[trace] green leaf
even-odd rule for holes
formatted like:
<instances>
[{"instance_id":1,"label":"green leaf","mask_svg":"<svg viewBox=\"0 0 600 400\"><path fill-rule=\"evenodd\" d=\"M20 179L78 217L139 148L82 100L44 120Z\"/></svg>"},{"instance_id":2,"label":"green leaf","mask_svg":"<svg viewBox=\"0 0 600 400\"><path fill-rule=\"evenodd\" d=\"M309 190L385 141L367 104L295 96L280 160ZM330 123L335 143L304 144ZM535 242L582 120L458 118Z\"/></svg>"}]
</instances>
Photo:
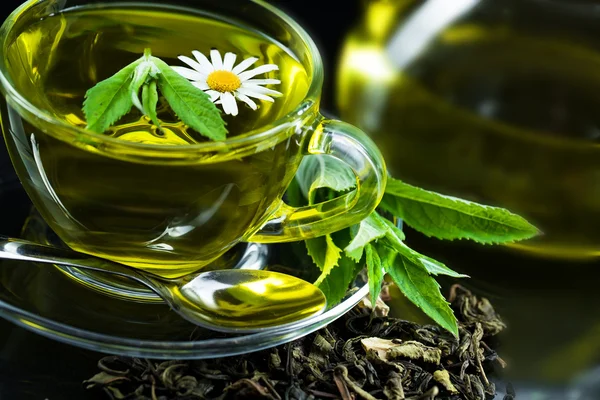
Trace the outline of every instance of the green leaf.
<instances>
[{"instance_id":1,"label":"green leaf","mask_svg":"<svg viewBox=\"0 0 600 400\"><path fill-rule=\"evenodd\" d=\"M385 222L388 226L391 231L391 233L393 233L397 239L401 241L405 240L405 235L403 231L401 229L388 219L382 218L383 222Z\"/></svg>"},{"instance_id":2,"label":"green leaf","mask_svg":"<svg viewBox=\"0 0 600 400\"><path fill-rule=\"evenodd\" d=\"M422 254L414 250L409 247L393 233L389 233L386 237L387 245L389 247L394 251L402 255L407 258L411 259L413 263L420 263L431 275L445 275L457 278L468 278L468 275L464 275L452 270L442 263L436 260Z\"/></svg>"},{"instance_id":3,"label":"green leaf","mask_svg":"<svg viewBox=\"0 0 600 400\"><path fill-rule=\"evenodd\" d=\"M213 140L225 140L227 131L219 110L210 100L209 96L201 90L192 85L190 81L180 75L160 59L151 56L152 60L160 70L160 74L158 74L158 83L160 90L172 109L184 123L201 134Z\"/></svg>"},{"instance_id":4,"label":"green leaf","mask_svg":"<svg viewBox=\"0 0 600 400\"><path fill-rule=\"evenodd\" d=\"M125 67L114 75L98 83L86 92L83 108L87 123L87 129L97 133L103 133L113 124L130 111L133 105L130 93L130 85L135 68L143 61L139 59Z\"/></svg>"},{"instance_id":5,"label":"green leaf","mask_svg":"<svg viewBox=\"0 0 600 400\"><path fill-rule=\"evenodd\" d=\"M136 67L134 72L132 80L130 84L130 89L132 100L133 105L137 107L142 113L146 113L144 108L139 99L138 95L141 88L145 85L153 66L152 62L144 61Z\"/></svg>"},{"instance_id":6,"label":"green leaf","mask_svg":"<svg viewBox=\"0 0 600 400\"><path fill-rule=\"evenodd\" d=\"M456 278L469 278L469 275L461 274L451 269L444 264L436 260L421 254L419 259L423 265L431 275L435 275L436 276L440 275L444 275Z\"/></svg>"},{"instance_id":7,"label":"green leaf","mask_svg":"<svg viewBox=\"0 0 600 400\"><path fill-rule=\"evenodd\" d=\"M318 285L328 276L334 267L336 267L341 256L342 251L334 242L331 235L326 235L317 238L306 240L306 245L308 253L322 272L315 284Z\"/></svg>"},{"instance_id":8,"label":"green leaf","mask_svg":"<svg viewBox=\"0 0 600 400\"><path fill-rule=\"evenodd\" d=\"M456 319L448 303L441 294L439 285L422 264L404 256L404 254L399 254L395 259L393 264L387 268L387 272L405 296L422 310L437 323L442 327L458 337L458 327Z\"/></svg>"},{"instance_id":9,"label":"green leaf","mask_svg":"<svg viewBox=\"0 0 600 400\"><path fill-rule=\"evenodd\" d=\"M366 260L368 276L368 280L371 300L371 303L374 307L381 292L384 275L382 263L380 257L373 245L367 244L365 248L366 252Z\"/></svg>"},{"instance_id":10,"label":"green leaf","mask_svg":"<svg viewBox=\"0 0 600 400\"><path fill-rule=\"evenodd\" d=\"M410 226L426 235L442 239L469 239L483 244L503 243L532 238L541 232L523 218L502 208L488 206L457 198L440 194L415 187L388 177L386 192L380 206L395 216L402 219Z\"/></svg>"},{"instance_id":11,"label":"green leaf","mask_svg":"<svg viewBox=\"0 0 600 400\"><path fill-rule=\"evenodd\" d=\"M299 207L307 205L307 201L303 196L298 182L295 177L291 182L286 191L286 203L294 207Z\"/></svg>"},{"instance_id":12,"label":"green leaf","mask_svg":"<svg viewBox=\"0 0 600 400\"><path fill-rule=\"evenodd\" d=\"M355 279L361 267L345 256L342 256L339 261L339 265L332 270L317 286L322 290L326 297L329 307L336 305L345 297L349 286Z\"/></svg>"},{"instance_id":13,"label":"green leaf","mask_svg":"<svg viewBox=\"0 0 600 400\"><path fill-rule=\"evenodd\" d=\"M158 93L157 88L157 84L155 80L152 80L148 83L144 84L142 91L142 97L143 109L144 113L148 116L157 127L161 128L160 122L157 115Z\"/></svg>"},{"instance_id":14,"label":"green leaf","mask_svg":"<svg viewBox=\"0 0 600 400\"><path fill-rule=\"evenodd\" d=\"M345 191L356 187L356 177L347 164L331 156L325 155L311 155L303 158L296 175L299 185L307 199L312 203L317 189L326 188L339 192Z\"/></svg>"},{"instance_id":15,"label":"green leaf","mask_svg":"<svg viewBox=\"0 0 600 400\"><path fill-rule=\"evenodd\" d=\"M384 219L376 212L372 212L369 216L360 223L356 234L348 246L344 250L347 256L357 262L359 262L362 257L365 246L373 241L374 241L385 236L390 228L389 228Z\"/></svg>"}]
</instances>

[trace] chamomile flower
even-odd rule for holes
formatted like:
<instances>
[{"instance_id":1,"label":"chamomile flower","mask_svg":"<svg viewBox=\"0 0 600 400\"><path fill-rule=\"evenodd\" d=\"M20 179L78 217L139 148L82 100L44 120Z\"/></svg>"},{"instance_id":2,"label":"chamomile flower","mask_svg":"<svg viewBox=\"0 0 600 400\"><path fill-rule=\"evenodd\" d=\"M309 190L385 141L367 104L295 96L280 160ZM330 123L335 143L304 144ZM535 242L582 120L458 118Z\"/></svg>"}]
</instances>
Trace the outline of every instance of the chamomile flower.
<instances>
[{"instance_id":1,"label":"chamomile flower","mask_svg":"<svg viewBox=\"0 0 600 400\"><path fill-rule=\"evenodd\" d=\"M222 105L224 113L235 116L239 113L236 99L242 101L255 111L258 107L253 98L270 102L274 102L273 97L281 96L280 92L264 87L263 85L282 83L277 79L254 79L255 76L279 69L276 64L264 64L253 69L247 70L259 59L255 57L247 58L234 67L237 55L228 51L223 58L218 50L211 50L210 55L211 60L195 49L192 53L196 60L186 56L177 57L191 68L172 66L175 71L192 82L194 86L206 92L214 103Z\"/></svg>"}]
</instances>

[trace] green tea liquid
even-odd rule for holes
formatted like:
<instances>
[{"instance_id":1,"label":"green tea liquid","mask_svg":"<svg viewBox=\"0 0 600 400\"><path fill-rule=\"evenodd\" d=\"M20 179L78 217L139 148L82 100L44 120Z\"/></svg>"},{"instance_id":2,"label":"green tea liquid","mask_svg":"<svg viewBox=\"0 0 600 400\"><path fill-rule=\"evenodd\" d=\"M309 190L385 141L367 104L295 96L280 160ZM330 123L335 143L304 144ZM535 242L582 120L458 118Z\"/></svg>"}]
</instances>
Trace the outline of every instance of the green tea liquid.
<instances>
[{"instance_id":1,"label":"green tea liquid","mask_svg":"<svg viewBox=\"0 0 600 400\"><path fill-rule=\"evenodd\" d=\"M299 157L300 138L286 139L291 133L283 133L280 141L247 157L224 161L217 156L206 162L144 164L108 157L98 148L86 151L52 135L42 134L39 129L25 122L24 136L8 144L15 160L20 142L32 142L33 153L22 157L26 161L16 169L39 170L40 180L24 185L38 188L28 191L45 218L67 244L78 250L119 261L165 275L177 275L208 264L265 218L263 213L272 206L293 176ZM236 65L248 57L260 58L251 68L268 63L279 65L279 70L256 77L281 79L281 84L268 86L284 94L272 103L258 100L259 109L254 111L239 101L239 116L224 116L230 137L267 125L293 110L305 96L309 85L308 73L292 52L265 35L244 26L209 18L195 11L148 5L123 5L76 7L36 21L33 16L9 46L6 56L12 81L24 97L56 118L80 127L87 126L81 109L86 91L141 56L146 48L170 65L187 66L176 58L198 50L208 56L211 49L218 49L221 53L232 52L237 55ZM166 104L161 102L159 114L165 132L161 135L151 123L134 108L107 133L119 139L143 143L186 146L207 140L182 124Z\"/></svg>"},{"instance_id":2,"label":"green tea liquid","mask_svg":"<svg viewBox=\"0 0 600 400\"><path fill-rule=\"evenodd\" d=\"M211 49L218 49L223 56L227 51L237 54L236 65L248 57L260 58L250 69L263 64L276 64L280 69L255 78L278 78L282 84L267 86L283 93L274 103L256 100L260 107L256 112L239 101L240 114L235 117L223 114L230 137L261 127L285 115L302 100L308 87L308 78L303 67L289 51L258 32L239 26L189 13L171 12L156 8L124 7L117 4L110 7L87 7L68 10L36 22L18 36L7 55L12 67L11 74L26 98L58 118L80 127L87 126L81 109L86 91L141 56L145 48L150 48L153 54L170 65L189 67L176 58L181 54L193 58L191 51L198 50L208 57ZM143 141L156 144L192 144L207 140L184 126L165 102L161 101L159 116L167 133L163 139L155 135L149 120L135 108L112 128L110 135L128 140ZM152 135L141 135L140 130Z\"/></svg>"}]
</instances>

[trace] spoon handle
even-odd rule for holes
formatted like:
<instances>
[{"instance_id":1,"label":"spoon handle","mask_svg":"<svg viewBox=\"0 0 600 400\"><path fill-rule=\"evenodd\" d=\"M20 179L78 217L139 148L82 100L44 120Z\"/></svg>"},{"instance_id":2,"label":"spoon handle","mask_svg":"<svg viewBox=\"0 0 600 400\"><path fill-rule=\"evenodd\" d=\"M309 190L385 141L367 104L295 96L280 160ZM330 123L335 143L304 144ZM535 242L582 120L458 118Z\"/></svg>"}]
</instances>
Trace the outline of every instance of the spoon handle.
<instances>
[{"instance_id":1,"label":"spoon handle","mask_svg":"<svg viewBox=\"0 0 600 400\"><path fill-rule=\"evenodd\" d=\"M34 262L55 264L110 273L131 278L146 285L145 279L139 275L136 271L125 266L97 257L92 256L66 249L53 247L35 243L20 239L12 238L0 235L0 258Z\"/></svg>"}]
</instances>

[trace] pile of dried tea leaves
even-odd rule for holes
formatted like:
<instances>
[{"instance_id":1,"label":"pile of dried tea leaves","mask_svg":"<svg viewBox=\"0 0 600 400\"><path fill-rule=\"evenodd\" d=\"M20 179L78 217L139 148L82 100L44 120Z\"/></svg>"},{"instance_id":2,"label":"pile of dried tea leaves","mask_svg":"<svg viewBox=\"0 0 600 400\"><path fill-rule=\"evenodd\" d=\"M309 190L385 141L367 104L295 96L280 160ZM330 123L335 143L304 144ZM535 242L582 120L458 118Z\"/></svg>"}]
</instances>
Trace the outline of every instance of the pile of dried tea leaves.
<instances>
[{"instance_id":1,"label":"pile of dried tea leaves","mask_svg":"<svg viewBox=\"0 0 600 400\"><path fill-rule=\"evenodd\" d=\"M438 326L418 324L386 316L385 309L378 315L364 306L358 306L346 315L322 330L290 343L272 349L230 358L194 361L154 361L112 356L104 358L97 363L101 372L83 383L86 389L103 392L111 399L132 399L173 400L250 398L255 399L319 399L460 400L480 400L493 398L497 390L486 374L498 367L504 367L504 362L491 347L493 337L504 329L505 325L487 300L477 297L463 287L456 285L451 288L449 299L459 321L459 340ZM509 386L504 400L511 400L515 397Z\"/></svg>"}]
</instances>

